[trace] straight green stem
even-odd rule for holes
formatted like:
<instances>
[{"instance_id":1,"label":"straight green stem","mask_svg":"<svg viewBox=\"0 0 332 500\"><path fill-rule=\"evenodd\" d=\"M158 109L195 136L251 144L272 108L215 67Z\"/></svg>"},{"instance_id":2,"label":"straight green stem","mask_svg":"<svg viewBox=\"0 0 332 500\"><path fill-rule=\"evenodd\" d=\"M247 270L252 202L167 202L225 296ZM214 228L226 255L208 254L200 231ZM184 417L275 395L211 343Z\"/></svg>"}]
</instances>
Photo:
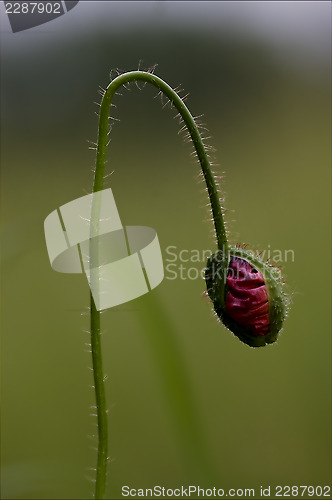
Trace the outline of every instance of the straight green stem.
<instances>
[{"instance_id":1,"label":"straight green stem","mask_svg":"<svg viewBox=\"0 0 332 500\"><path fill-rule=\"evenodd\" d=\"M101 340L100 321L100 312L96 309L92 294L90 292L90 296L91 344L93 371L97 414L98 436L98 451L95 488L95 499L102 499L105 493L107 460L108 438L107 412L104 382L104 376L102 362Z\"/></svg>"}]
</instances>

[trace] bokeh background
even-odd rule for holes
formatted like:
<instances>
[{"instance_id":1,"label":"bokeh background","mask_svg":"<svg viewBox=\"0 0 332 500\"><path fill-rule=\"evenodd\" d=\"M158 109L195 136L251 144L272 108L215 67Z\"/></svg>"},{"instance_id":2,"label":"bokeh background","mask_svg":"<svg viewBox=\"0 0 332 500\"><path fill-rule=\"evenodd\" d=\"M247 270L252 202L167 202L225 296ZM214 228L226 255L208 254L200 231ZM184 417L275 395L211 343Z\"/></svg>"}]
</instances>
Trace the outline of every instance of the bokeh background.
<instances>
[{"instance_id":1,"label":"bokeh background","mask_svg":"<svg viewBox=\"0 0 332 500\"><path fill-rule=\"evenodd\" d=\"M169 488L192 485L222 488L254 488L258 499L260 486L330 484L331 457L330 204L330 2L80 2L71 12L49 23L13 35L1 2L1 51L2 355L2 497L8 499L91 498L96 427L90 406L94 404L90 355L87 351L89 288L83 275L61 275L50 268L43 233L43 220L54 209L91 191L94 159L87 140L96 141L98 86L108 85L110 69L128 70L158 65L155 72L173 86L181 84L188 95L187 104L194 115L204 114L222 181L230 240L262 250L293 250L295 258L281 263L292 307L277 344L256 350L243 344L217 322L205 297L203 279L187 279L188 268L203 269L205 262L184 262L186 279L171 279L168 271L162 284L149 294L105 312L102 317L104 370L108 375L109 439L110 459L107 498L120 498L123 484L137 489L159 485ZM199 251L216 248L204 188L189 145L180 137L174 111L162 106L153 87L140 91L134 87L116 98L113 116L118 118L111 135L108 169L113 173L104 184L113 190L123 223L156 228L165 260L168 246Z\"/></svg>"}]
</instances>

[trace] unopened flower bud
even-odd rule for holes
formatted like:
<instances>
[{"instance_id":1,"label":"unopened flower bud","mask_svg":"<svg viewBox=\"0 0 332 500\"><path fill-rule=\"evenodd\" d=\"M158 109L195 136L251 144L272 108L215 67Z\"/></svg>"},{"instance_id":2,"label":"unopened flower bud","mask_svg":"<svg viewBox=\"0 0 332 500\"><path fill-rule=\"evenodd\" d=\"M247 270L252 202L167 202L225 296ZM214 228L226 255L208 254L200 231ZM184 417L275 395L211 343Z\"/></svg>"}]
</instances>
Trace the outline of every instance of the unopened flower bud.
<instances>
[{"instance_id":1,"label":"unopened flower bud","mask_svg":"<svg viewBox=\"0 0 332 500\"><path fill-rule=\"evenodd\" d=\"M278 269L254 256L247 251L240 248L231 248L227 257L223 252L219 251L208 258L205 277L207 285L207 292L212 301L216 313L225 326L229 329L242 341L252 347L258 347L275 342L286 314L286 302Z\"/></svg>"}]
</instances>

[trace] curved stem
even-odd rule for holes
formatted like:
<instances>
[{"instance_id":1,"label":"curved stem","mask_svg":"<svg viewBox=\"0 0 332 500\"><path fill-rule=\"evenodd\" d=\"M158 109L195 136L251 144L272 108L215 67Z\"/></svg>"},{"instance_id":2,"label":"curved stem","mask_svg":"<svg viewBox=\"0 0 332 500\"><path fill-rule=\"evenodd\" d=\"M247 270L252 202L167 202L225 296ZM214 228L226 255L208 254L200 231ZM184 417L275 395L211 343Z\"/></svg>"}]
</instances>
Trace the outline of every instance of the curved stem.
<instances>
[{"instance_id":1,"label":"curved stem","mask_svg":"<svg viewBox=\"0 0 332 500\"><path fill-rule=\"evenodd\" d=\"M101 103L99 123L99 130L97 150L96 166L93 192L103 189L103 180L107 150L108 120L110 106L114 95L119 87L127 83L134 81L144 81L149 83L158 88L174 105L178 111L187 127L194 145L201 167L205 180L208 191L216 233L218 248L227 254L228 246L222 212L219 200L218 190L211 170L209 161L200 133L193 117L183 101L177 93L165 82L155 75L147 72L139 71L131 71L123 74L114 79L107 88Z\"/></svg>"},{"instance_id":2,"label":"curved stem","mask_svg":"<svg viewBox=\"0 0 332 500\"><path fill-rule=\"evenodd\" d=\"M197 153L208 191L216 233L218 249L227 254L228 246L226 234L218 192L204 144L194 119L181 98L170 86L157 76L147 72L139 71L132 71L119 76L112 81L107 88L102 100L100 110L96 165L93 189L93 193L102 190L106 159L109 127L109 110L114 96L118 88L127 83L134 81L142 81L147 82L158 88L174 105L187 127ZM100 332L100 313L96 308L91 293L91 344L98 425L98 454L96 474L95 499L102 499L105 492L107 457L107 418L106 403L102 362ZM92 225L96 227L97 221L92 220ZM95 251L92 243L91 252Z\"/></svg>"}]
</instances>

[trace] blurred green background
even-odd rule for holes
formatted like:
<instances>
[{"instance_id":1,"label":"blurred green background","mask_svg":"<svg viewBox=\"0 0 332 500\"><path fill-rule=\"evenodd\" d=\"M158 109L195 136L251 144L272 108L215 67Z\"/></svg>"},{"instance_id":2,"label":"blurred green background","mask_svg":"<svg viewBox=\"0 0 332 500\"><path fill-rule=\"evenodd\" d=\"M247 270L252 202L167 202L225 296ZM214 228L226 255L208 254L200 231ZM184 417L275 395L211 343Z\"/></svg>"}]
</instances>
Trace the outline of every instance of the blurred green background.
<instances>
[{"instance_id":1,"label":"blurred green background","mask_svg":"<svg viewBox=\"0 0 332 500\"><path fill-rule=\"evenodd\" d=\"M91 191L94 156L87 141L96 141L98 86L107 87L112 68L127 70L158 65L155 72L173 86L181 85L190 95L186 103L194 115L204 114L222 181L230 239L234 243L249 243L252 249L293 250L295 258L281 264L292 306L278 343L261 349L250 349L217 322L206 299L203 279L173 279L167 269L163 283L149 294L105 312L102 317L104 370L108 375L109 439L110 459L107 498L120 498L123 484L137 489L159 485L171 488L192 485L222 488L254 488L258 499L260 485L330 485L331 456L330 205L330 140L331 134L329 56L330 25L327 2L205 2L81 2L70 13L40 27L13 34L4 15L2 22L1 129L2 285L2 499L91 498L96 439L95 417L89 416L94 400L90 356L84 343L89 341L89 290L85 276L54 273L50 267L43 232L43 220L54 209ZM153 88L123 90L110 114L121 120L112 129L108 169L112 172L104 187L112 187L123 224L155 227L167 266L167 246L200 251L216 248L204 189L197 165L190 156L191 147L182 140L173 110L162 107ZM184 268L202 269L205 262L188 262Z\"/></svg>"}]
</instances>

